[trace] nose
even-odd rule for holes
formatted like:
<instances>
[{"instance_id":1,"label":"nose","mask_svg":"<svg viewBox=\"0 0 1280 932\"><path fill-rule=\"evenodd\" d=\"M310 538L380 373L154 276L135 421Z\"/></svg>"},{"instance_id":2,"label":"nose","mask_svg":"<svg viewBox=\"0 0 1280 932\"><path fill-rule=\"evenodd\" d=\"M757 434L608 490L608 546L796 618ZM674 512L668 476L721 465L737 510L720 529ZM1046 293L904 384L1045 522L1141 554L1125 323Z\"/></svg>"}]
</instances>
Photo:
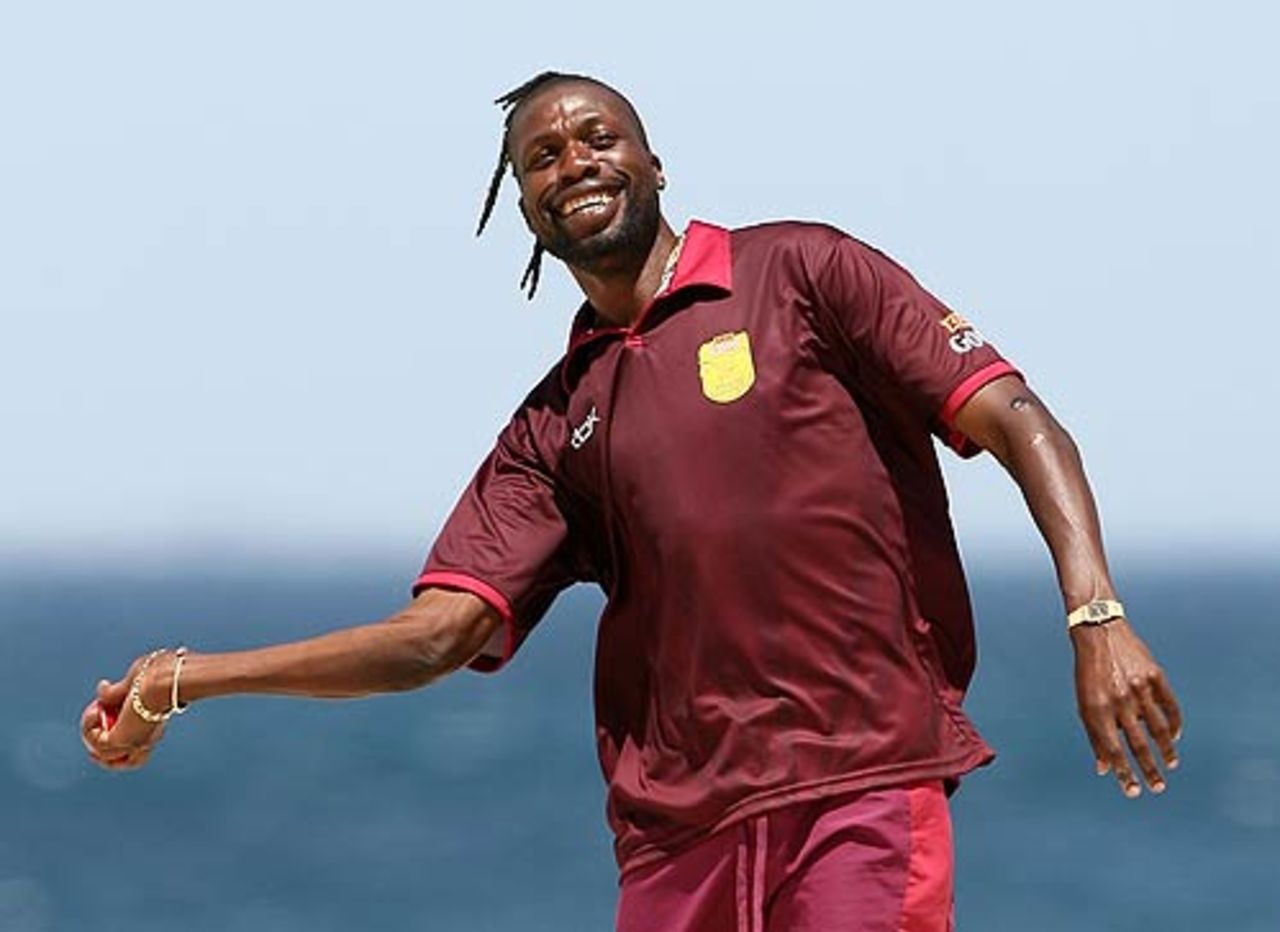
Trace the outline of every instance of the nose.
<instances>
[{"instance_id":1,"label":"nose","mask_svg":"<svg viewBox=\"0 0 1280 932\"><path fill-rule=\"evenodd\" d=\"M595 176L599 171L599 166L594 149L584 141L575 139L569 142L561 152L560 163L560 173L565 184L571 184L584 178Z\"/></svg>"}]
</instances>

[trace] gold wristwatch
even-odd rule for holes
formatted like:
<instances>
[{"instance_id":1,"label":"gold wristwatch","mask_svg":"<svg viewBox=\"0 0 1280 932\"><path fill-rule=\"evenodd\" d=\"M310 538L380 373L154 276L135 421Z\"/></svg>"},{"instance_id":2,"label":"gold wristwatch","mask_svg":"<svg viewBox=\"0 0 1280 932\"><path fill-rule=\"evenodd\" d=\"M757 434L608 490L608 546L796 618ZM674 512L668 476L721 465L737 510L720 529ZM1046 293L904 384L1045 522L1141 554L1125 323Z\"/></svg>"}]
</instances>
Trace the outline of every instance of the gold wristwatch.
<instances>
[{"instance_id":1,"label":"gold wristwatch","mask_svg":"<svg viewBox=\"0 0 1280 932\"><path fill-rule=\"evenodd\" d=\"M1099 625L1115 619L1125 617L1125 612L1122 603L1116 600L1095 599L1069 612L1067 616L1068 629L1080 624Z\"/></svg>"}]
</instances>

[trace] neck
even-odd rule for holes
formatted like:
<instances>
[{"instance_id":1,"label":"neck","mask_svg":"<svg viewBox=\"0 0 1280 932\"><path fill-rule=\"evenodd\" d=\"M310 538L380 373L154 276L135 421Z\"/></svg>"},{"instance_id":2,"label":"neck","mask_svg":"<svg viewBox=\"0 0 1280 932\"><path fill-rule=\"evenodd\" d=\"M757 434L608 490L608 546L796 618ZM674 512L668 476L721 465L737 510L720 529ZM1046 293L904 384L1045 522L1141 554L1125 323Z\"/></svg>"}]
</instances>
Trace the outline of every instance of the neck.
<instances>
[{"instance_id":1,"label":"neck","mask_svg":"<svg viewBox=\"0 0 1280 932\"><path fill-rule=\"evenodd\" d=\"M582 289L588 301L600 317L613 326L631 326L651 302L659 286L667 259L678 238L665 220L661 218L658 232L648 253L638 260L620 261L616 266L604 264L587 269L569 265L569 270Z\"/></svg>"}]
</instances>

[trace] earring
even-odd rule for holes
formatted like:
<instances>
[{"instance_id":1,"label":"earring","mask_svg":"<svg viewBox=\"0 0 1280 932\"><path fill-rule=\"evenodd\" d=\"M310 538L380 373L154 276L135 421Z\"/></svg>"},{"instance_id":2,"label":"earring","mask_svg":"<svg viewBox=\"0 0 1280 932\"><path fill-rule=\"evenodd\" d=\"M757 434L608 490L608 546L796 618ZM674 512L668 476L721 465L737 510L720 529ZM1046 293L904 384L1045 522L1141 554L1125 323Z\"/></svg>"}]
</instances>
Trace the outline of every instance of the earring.
<instances>
[{"instance_id":1,"label":"earring","mask_svg":"<svg viewBox=\"0 0 1280 932\"><path fill-rule=\"evenodd\" d=\"M666 186L666 181L665 177L660 177L656 188L660 191L665 190Z\"/></svg>"}]
</instances>

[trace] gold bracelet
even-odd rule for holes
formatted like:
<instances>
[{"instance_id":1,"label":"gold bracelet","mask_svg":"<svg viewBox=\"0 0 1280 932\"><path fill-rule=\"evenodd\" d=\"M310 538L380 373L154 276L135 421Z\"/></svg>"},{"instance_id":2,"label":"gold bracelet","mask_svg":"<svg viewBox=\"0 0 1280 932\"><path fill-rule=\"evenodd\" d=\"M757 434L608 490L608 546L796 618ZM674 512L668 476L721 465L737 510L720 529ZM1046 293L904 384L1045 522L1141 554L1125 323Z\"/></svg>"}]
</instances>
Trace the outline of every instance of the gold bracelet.
<instances>
[{"instance_id":1,"label":"gold bracelet","mask_svg":"<svg viewBox=\"0 0 1280 932\"><path fill-rule=\"evenodd\" d=\"M1125 611L1122 603L1116 600L1095 599L1069 612L1067 616L1068 629L1081 624L1098 625L1125 616Z\"/></svg>"},{"instance_id":2,"label":"gold bracelet","mask_svg":"<svg viewBox=\"0 0 1280 932\"><path fill-rule=\"evenodd\" d=\"M166 712L162 713L155 712L147 708L143 702L141 696L143 678L156 657L163 653L164 649L157 649L149 653L142 663L130 687L129 696L131 708L138 717L151 724L158 724L166 722L174 713L172 708Z\"/></svg>"},{"instance_id":3,"label":"gold bracelet","mask_svg":"<svg viewBox=\"0 0 1280 932\"><path fill-rule=\"evenodd\" d=\"M175 665L172 676L171 693L171 706L168 715L183 714L189 706L180 703L179 696L179 679L188 650L186 646L179 646L175 652Z\"/></svg>"}]
</instances>

